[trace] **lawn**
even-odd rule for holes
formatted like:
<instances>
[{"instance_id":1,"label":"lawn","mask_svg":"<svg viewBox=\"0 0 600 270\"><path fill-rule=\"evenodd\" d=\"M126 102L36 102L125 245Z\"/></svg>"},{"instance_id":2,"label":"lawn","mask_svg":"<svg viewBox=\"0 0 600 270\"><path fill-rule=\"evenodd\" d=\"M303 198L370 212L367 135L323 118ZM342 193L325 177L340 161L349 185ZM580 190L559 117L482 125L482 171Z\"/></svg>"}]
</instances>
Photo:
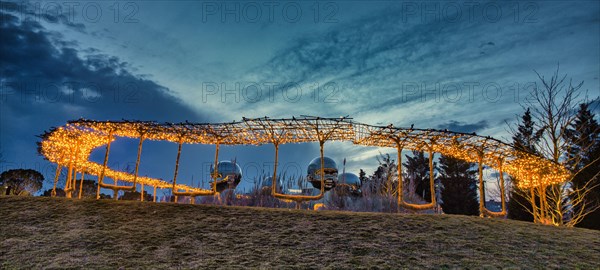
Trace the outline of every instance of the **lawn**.
<instances>
[{"instance_id":1,"label":"lawn","mask_svg":"<svg viewBox=\"0 0 600 270\"><path fill-rule=\"evenodd\" d=\"M72 200L61 198L23 197L0 197L0 268L10 269L69 268L183 268L331 268L505 268L559 268L600 269L600 231L572 228L559 228L515 221L450 215L386 214L233 207L126 201L92 200Z\"/></svg>"}]
</instances>

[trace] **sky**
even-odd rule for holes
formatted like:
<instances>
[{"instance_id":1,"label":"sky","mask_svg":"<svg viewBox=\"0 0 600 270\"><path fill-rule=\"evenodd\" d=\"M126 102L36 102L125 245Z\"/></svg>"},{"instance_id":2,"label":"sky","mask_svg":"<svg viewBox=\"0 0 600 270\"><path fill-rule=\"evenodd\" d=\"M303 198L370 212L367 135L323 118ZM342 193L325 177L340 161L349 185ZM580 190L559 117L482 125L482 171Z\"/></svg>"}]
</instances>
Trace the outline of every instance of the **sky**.
<instances>
[{"instance_id":1,"label":"sky","mask_svg":"<svg viewBox=\"0 0 600 270\"><path fill-rule=\"evenodd\" d=\"M329 117L348 116L367 124L446 129L490 136L509 142L508 128L524 110L521 105L539 82L536 73L549 78L556 69L576 83L583 81L582 96L600 97L600 4L596 1L536 1L520 2L470 1L466 2L362 1L279 1L257 2L230 1L1 1L0 6L0 152L2 156L2 171L21 167L39 170L50 180L56 167L37 154L36 143L44 131L73 119L118 120L123 119L177 122L226 122L249 117L287 117L305 115ZM243 167L244 177L240 189L249 188L256 176L272 172L273 146L224 146L219 159L236 161ZM378 153L394 153L393 149L362 147L346 143L326 143L325 154L337 160L341 171L342 159L346 159L346 171L357 173L360 168L371 174L377 167ZM208 182L208 165L214 157L214 145L186 145L183 150L179 181L195 185ZM145 143L140 174L167 179L172 178L177 147L174 143ZM320 153L316 144L283 145L280 150L281 163L289 175L304 175L307 164ZM136 142L122 138L114 144L109 165L124 170L135 161ZM95 161L102 160L103 150L98 148L90 158Z\"/></svg>"}]
</instances>

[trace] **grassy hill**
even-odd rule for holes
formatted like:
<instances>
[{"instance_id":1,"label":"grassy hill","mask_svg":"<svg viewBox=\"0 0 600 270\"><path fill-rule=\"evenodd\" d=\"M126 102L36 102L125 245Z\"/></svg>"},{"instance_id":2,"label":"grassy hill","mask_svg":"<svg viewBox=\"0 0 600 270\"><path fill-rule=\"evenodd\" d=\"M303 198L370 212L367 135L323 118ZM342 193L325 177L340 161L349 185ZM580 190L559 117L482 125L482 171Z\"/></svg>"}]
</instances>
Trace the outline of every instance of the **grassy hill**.
<instances>
[{"instance_id":1,"label":"grassy hill","mask_svg":"<svg viewBox=\"0 0 600 270\"><path fill-rule=\"evenodd\" d=\"M426 215L354 213L277 209L228 207L123 201L70 200L61 198L0 197L0 268L113 268L230 268L234 267L271 268L275 267L296 268L322 267L335 268L377 267L386 268L445 268L466 267L569 268L600 269L600 231L558 228L513 221L449 215Z\"/></svg>"}]
</instances>

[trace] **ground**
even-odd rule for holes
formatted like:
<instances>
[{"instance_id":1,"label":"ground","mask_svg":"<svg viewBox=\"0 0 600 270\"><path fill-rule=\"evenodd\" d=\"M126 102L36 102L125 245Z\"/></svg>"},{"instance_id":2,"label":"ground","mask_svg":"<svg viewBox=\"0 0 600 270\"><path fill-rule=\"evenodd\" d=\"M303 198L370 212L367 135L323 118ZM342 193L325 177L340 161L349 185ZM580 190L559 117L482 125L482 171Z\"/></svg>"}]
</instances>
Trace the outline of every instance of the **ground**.
<instances>
[{"instance_id":1,"label":"ground","mask_svg":"<svg viewBox=\"0 0 600 270\"><path fill-rule=\"evenodd\" d=\"M600 269L600 231L575 228L559 228L516 221L449 215L355 213L339 212L194 205L126 201L92 200L71 200L63 198L0 197L0 268L8 269L71 268L109 268L113 269L150 268L275 268L437 268L559 268Z\"/></svg>"}]
</instances>

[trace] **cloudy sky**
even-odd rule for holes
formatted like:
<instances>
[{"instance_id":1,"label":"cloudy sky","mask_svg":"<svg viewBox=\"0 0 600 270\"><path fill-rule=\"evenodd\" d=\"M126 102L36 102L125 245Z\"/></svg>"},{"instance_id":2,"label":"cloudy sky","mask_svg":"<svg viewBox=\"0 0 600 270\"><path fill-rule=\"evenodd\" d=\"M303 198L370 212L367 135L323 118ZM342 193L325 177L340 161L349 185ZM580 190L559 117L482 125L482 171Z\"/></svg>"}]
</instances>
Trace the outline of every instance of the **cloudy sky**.
<instances>
[{"instance_id":1,"label":"cloudy sky","mask_svg":"<svg viewBox=\"0 0 600 270\"><path fill-rule=\"evenodd\" d=\"M333 117L349 115L357 121L372 124L438 128L489 135L507 141L506 122L512 123L522 111L520 104L538 81L534 70L548 78L560 63L560 72L577 82L584 81L583 89L591 97L600 96L600 7L597 1L491 2L484 1L452 2L369 1L324 2L306 1L280 2L145 1L141 2L94 1L32 2L0 2L0 105L0 149L3 161L1 170L23 167L38 169L50 179L54 167L37 155L36 149L37 135L54 126L64 125L68 120L80 118L107 120L131 119L165 121L224 122L249 117L286 117L304 115ZM243 166L246 177L241 187L248 187L257 174L270 172L273 148L265 147L223 147L221 159L234 159ZM370 173L377 167L376 155L389 149L365 148L346 143L326 144L326 154L339 162L347 158L346 170L355 172L361 167ZM144 149L141 174L171 179L177 145L164 143L148 143ZM208 179L207 166L214 152L214 146L184 146L180 181L197 184ZM303 174L307 163L318 154L318 144L286 145L281 150L282 162L290 174ZM113 167L124 168L135 160L135 142L119 140L110 161ZM102 154L101 150L93 152L92 159L100 161Z\"/></svg>"}]
</instances>

